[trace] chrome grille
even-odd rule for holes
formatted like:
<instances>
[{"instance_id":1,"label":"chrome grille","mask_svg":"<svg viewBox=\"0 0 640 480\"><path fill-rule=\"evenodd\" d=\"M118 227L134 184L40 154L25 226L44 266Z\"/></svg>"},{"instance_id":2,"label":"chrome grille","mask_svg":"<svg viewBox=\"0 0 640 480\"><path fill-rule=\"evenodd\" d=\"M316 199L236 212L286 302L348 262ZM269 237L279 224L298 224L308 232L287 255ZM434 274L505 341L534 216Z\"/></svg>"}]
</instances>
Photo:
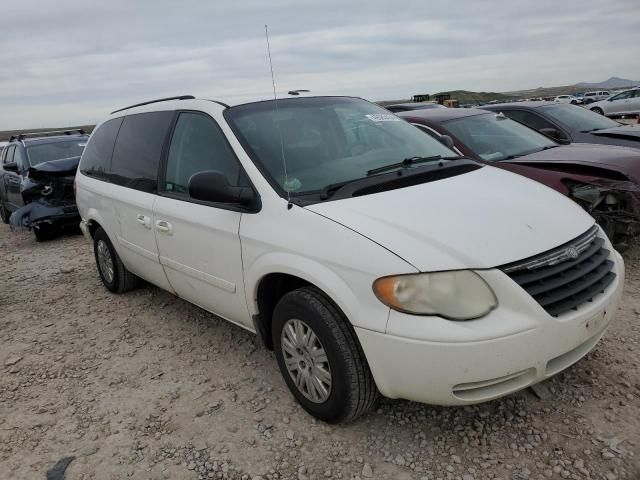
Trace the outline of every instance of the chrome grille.
<instances>
[{"instance_id":1,"label":"chrome grille","mask_svg":"<svg viewBox=\"0 0 640 480\"><path fill-rule=\"evenodd\" d=\"M604 246L604 239L598 236L598 227L594 226L579 237L561 246L544 253L516 262L502 266L501 270L507 274L538 302L550 315L555 316L577 308L605 291L606 287L612 283L616 275L612 272L613 262L609 260L610 252Z\"/></svg>"}]
</instances>

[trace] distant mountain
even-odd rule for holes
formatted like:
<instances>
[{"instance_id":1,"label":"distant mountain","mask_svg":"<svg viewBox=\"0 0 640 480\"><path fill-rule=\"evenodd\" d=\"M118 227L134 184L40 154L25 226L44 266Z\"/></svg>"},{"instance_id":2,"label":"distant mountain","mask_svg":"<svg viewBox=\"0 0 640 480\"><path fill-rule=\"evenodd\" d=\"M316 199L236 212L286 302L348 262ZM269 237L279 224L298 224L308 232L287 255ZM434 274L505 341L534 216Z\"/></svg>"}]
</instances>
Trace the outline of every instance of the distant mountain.
<instances>
[{"instance_id":1,"label":"distant mountain","mask_svg":"<svg viewBox=\"0 0 640 480\"><path fill-rule=\"evenodd\" d=\"M622 88L636 85L640 84L640 80L631 80L618 77L610 77L609 79L602 82L595 83L581 82L576 84L577 87L586 88L605 88L609 89Z\"/></svg>"}]
</instances>

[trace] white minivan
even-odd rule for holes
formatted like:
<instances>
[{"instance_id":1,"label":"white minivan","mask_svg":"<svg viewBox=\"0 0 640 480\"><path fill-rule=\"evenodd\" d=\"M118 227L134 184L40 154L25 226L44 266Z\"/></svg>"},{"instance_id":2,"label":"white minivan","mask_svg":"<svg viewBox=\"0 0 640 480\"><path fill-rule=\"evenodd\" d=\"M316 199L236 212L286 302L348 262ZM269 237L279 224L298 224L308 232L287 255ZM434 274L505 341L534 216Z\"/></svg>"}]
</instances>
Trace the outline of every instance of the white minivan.
<instances>
[{"instance_id":1,"label":"white minivan","mask_svg":"<svg viewBox=\"0 0 640 480\"><path fill-rule=\"evenodd\" d=\"M451 149L375 104L352 97L294 97L228 106L218 102L185 96L145 103L117 111L95 129L82 156L76 180L76 195L84 233L93 243L98 272L106 288L117 294L133 288L143 279L259 335L274 352L285 383L307 412L329 423L352 419L370 409L378 395L443 405L464 405L497 398L549 378L580 359L598 343L615 313L624 284L624 262L592 218L566 197L532 180L457 156Z\"/></svg>"}]
</instances>

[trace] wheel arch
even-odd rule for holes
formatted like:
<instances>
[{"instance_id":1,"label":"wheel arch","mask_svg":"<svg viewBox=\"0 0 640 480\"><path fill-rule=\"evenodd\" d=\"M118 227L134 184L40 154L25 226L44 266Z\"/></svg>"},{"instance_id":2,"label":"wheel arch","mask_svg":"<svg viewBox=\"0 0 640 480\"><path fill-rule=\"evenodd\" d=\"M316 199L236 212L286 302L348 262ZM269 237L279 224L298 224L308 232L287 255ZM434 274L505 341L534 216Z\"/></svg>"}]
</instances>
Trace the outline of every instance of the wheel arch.
<instances>
[{"instance_id":1,"label":"wheel arch","mask_svg":"<svg viewBox=\"0 0 640 480\"><path fill-rule=\"evenodd\" d=\"M338 307L352 325L356 325L361 317L358 298L348 285L334 272L328 268L312 260L288 254L274 254L255 263L249 272L245 273L247 303L253 319L255 329L268 348L272 348L271 335L271 325L273 311L277 303L286 293L304 286L311 286L316 288Z\"/></svg>"}]
</instances>

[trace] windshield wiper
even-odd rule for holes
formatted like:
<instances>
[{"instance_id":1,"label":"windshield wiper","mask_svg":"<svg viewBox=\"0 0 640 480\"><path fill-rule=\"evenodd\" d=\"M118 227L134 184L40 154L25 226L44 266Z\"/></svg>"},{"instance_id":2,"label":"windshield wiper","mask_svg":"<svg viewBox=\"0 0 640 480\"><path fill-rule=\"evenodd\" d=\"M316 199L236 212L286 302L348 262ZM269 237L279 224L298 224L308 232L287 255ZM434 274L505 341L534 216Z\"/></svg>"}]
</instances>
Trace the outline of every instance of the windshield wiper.
<instances>
[{"instance_id":1,"label":"windshield wiper","mask_svg":"<svg viewBox=\"0 0 640 480\"><path fill-rule=\"evenodd\" d=\"M367 171L367 177L376 174L381 173L399 168L406 168L410 166L415 164L433 161L446 160L452 160L464 158L459 156L443 157L440 155L435 155L433 156L419 156L409 157L404 159L400 162L395 163L387 165L373 169Z\"/></svg>"},{"instance_id":2,"label":"windshield wiper","mask_svg":"<svg viewBox=\"0 0 640 480\"><path fill-rule=\"evenodd\" d=\"M550 149L559 147L561 145L548 145L544 147L539 151L544 151Z\"/></svg>"},{"instance_id":3,"label":"windshield wiper","mask_svg":"<svg viewBox=\"0 0 640 480\"><path fill-rule=\"evenodd\" d=\"M593 129L583 130L582 129L581 133L588 133L604 129L602 128L591 128Z\"/></svg>"}]
</instances>

